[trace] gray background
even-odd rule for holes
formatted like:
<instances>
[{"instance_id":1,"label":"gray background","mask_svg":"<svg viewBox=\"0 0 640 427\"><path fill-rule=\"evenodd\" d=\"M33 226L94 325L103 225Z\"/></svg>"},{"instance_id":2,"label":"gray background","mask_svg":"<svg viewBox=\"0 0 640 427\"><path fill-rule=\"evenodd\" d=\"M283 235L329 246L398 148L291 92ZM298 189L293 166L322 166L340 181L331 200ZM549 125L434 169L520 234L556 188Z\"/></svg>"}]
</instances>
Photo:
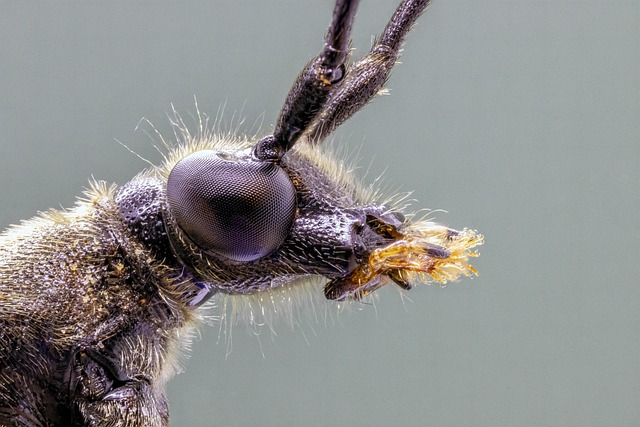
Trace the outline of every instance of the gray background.
<instances>
[{"instance_id":1,"label":"gray background","mask_svg":"<svg viewBox=\"0 0 640 427\"><path fill-rule=\"evenodd\" d=\"M186 371L169 385L173 425L445 425L640 426L640 269L638 259L640 192L640 3L636 1L437 1L433 4L410 37L403 60L391 78L392 96L376 100L338 132L339 144L359 148L360 164L370 180L384 170L391 189L415 190L416 206L448 210L437 219L452 226L478 228L487 238L476 264L481 276L445 287L420 285L403 300L394 289L383 289L375 306L365 305L293 329L284 321L258 338L236 326L231 356L217 339L217 328L203 328L202 340L195 343ZM90 176L123 184L146 165L114 141L116 137L146 158L160 160L143 132L133 130L141 117L149 118L165 134L171 132L166 117L171 102L184 114L194 110L194 94L201 110L213 116L225 100L227 115L241 107L249 125L264 112L264 131L274 122L285 93L302 64L319 50L332 8L330 0L311 2L34 2L2 1L0 17L0 223L2 228L50 207L71 206ZM395 7L395 1L363 1L357 21L354 45L362 54ZM320 312L334 310L330 303L321 302Z\"/></svg>"}]
</instances>

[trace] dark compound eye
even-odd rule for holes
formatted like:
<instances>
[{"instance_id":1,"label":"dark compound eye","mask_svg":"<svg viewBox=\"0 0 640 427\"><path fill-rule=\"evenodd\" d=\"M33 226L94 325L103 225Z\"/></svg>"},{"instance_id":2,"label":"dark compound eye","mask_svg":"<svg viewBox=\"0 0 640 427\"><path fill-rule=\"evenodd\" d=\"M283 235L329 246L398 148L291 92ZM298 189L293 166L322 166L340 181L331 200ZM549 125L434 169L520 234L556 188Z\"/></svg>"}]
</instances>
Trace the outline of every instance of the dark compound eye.
<instances>
[{"instance_id":1,"label":"dark compound eye","mask_svg":"<svg viewBox=\"0 0 640 427\"><path fill-rule=\"evenodd\" d=\"M296 209L296 194L292 183L286 172L278 165L271 162L257 161L249 157L237 158L216 151L204 150L189 155L178 162L170 173L167 184L167 194L170 210L181 229L197 244L203 249L236 261L252 261L270 254L282 245L292 226Z\"/></svg>"}]
</instances>

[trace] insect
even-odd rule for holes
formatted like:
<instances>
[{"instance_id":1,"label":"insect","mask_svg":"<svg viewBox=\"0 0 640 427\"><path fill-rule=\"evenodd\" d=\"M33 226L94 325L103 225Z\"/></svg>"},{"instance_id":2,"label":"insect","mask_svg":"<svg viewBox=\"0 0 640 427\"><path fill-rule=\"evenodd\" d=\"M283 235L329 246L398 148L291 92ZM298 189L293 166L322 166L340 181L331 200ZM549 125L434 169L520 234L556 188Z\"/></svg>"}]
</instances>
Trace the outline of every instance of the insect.
<instances>
[{"instance_id":1,"label":"insect","mask_svg":"<svg viewBox=\"0 0 640 427\"><path fill-rule=\"evenodd\" d=\"M468 260L483 237L471 229L458 231L404 214L399 207L378 202L374 193L341 169L342 164L323 151L320 143L380 91L399 55L404 38L430 1L406 0L401 3L369 53L359 60L349 63L349 39L358 1L337 0L322 52L304 67L286 98L272 134L256 140L240 136L219 135L202 127L194 136L185 131L184 140L168 154L163 164L145 171L120 188L96 181L74 208L68 211L50 211L5 231L0 238L0 425L51 426L165 426L170 421L164 386L177 370L177 361L201 316L202 304L214 295L260 295L299 286L302 281L323 278L325 298L332 300L361 299L390 282L408 290L417 282L445 282L476 273Z\"/></svg>"}]
</instances>

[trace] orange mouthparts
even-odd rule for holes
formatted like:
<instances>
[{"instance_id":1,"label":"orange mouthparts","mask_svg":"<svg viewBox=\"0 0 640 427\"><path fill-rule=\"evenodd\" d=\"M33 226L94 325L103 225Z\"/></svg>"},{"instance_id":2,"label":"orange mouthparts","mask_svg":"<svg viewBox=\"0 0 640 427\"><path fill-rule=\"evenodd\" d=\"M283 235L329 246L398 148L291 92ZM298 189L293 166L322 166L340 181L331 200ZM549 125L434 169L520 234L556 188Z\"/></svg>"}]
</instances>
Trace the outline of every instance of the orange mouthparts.
<instances>
[{"instance_id":1,"label":"orange mouthparts","mask_svg":"<svg viewBox=\"0 0 640 427\"><path fill-rule=\"evenodd\" d=\"M404 289L411 289L414 283L427 283L434 282L442 284L459 279L462 276L478 275L476 270L469 262L469 258L479 256L478 252L472 249L483 243L483 236L474 230L466 229L458 231L426 221L422 221L408 226L397 240L386 246L373 250L366 261L358 266L349 274L342 278L334 279L327 284L324 291L327 299L338 300L353 299L358 300L391 281Z\"/></svg>"}]
</instances>

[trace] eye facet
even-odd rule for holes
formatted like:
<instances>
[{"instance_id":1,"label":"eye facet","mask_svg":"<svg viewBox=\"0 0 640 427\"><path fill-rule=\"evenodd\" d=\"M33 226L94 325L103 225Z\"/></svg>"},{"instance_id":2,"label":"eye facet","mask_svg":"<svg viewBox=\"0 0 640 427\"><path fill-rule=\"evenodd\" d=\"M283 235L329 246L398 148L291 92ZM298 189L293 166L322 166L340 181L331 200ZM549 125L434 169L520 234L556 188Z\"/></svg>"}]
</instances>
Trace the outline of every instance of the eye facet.
<instances>
[{"instance_id":1,"label":"eye facet","mask_svg":"<svg viewBox=\"0 0 640 427\"><path fill-rule=\"evenodd\" d=\"M180 228L202 249L236 261L252 261L270 254L283 244L292 226L296 209L296 194L293 184L285 170L275 163L255 160L250 157L235 157L211 150L203 150L188 155L177 163L172 170L167 181L167 197L170 210Z\"/></svg>"}]
</instances>

